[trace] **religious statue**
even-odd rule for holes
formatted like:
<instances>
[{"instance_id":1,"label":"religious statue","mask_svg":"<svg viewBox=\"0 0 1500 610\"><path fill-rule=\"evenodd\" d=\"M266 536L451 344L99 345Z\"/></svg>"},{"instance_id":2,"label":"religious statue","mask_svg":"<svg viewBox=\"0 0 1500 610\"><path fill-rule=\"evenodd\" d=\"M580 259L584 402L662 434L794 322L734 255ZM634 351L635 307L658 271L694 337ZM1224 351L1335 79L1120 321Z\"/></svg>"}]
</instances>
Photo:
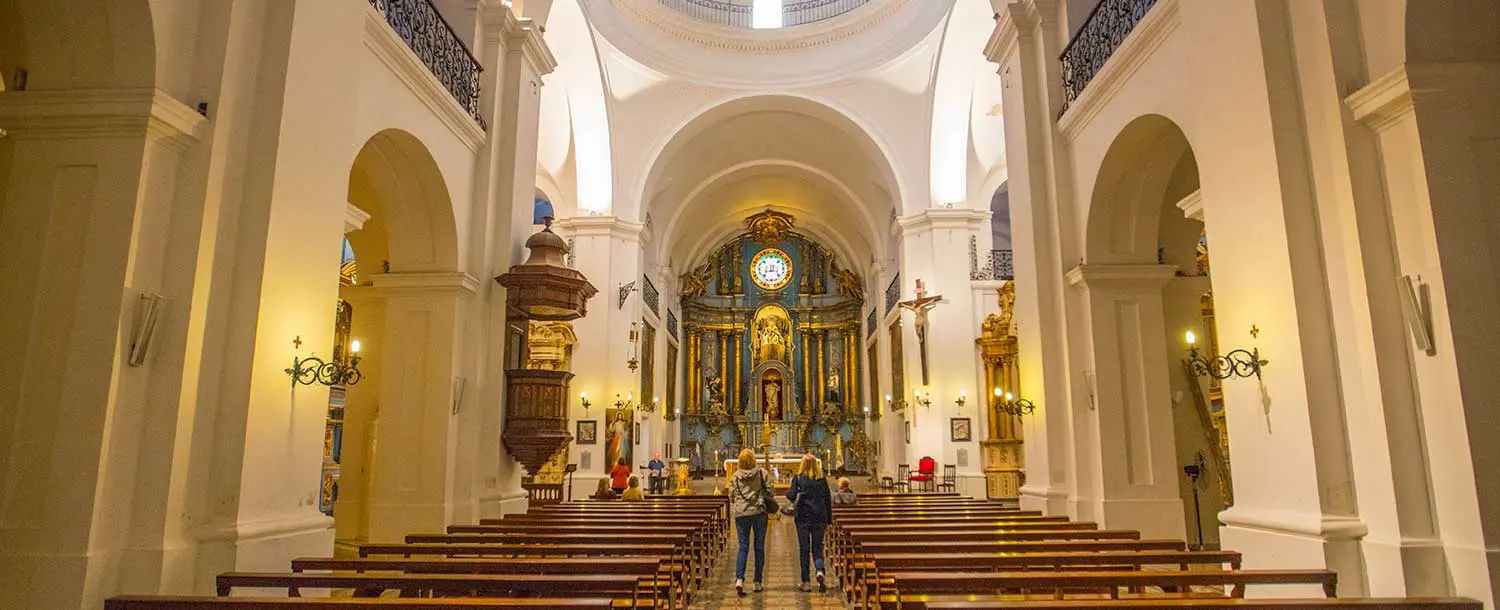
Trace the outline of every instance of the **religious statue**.
<instances>
[{"instance_id":1,"label":"religious statue","mask_svg":"<svg viewBox=\"0 0 1500 610\"><path fill-rule=\"evenodd\" d=\"M922 378L922 385L928 385L927 346L926 342L927 324L927 312L941 300L941 295L927 296L924 285L922 280L918 279L916 283L915 298L898 303L902 308L912 311L915 317L915 329L919 344L919 350Z\"/></svg>"},{"instance_id":2,"label":"religious statue","mask_svg":"<svg viewBox=\"0 0 1500 610\"><path fill-rule=\"evenodd\" d=\"M773 381L768 383L764 386L765 400L765 419L770 420L778 420L782 419L781 395L781 383Z\"/></svg>"},{"instance_id":3,"label":"religious statue","mask_svg":"<svg viewBox=\"0 0 1500 610\"><path fill-rule=\"evenodd\" d=\"M709 408L711 413L724 413L725 409L723 394L723 381L721 377L714 375L711 371L706 384L709 395Z\"/></svg>"},{"instance_id":4,"label":"religious statue","mask_svg":"<svg viewBox=\"0 0 1500 610\"><path fill-rule=\"evenodd\" d=\"M757 357L762 361L785 361L786 346L788 331L785 320L767 317L758 321L754 333L754 347Z\"/></svg>"},{"instance_id":5,"label":"religious statue","mask_svg":"<svg viewBox=\"0 0 1500 610\"><path fill-rule=\"evenodd\" d=\"M827 379L825 395L825 402L834 403L840 403L840 378L838 369L835 368L831 370Z\"/></svg>"},{"instance_id":6,"label":"religious statue","mask_svg":"<svg viewBox=\"0 0 1500 610\"><path fill-rule=\"evenodd\" d=\"M708 260L698 267L679 277L681 288L680 292L683 298L694 298L706 294L707 286L713 276L713 260Z\"/></svg>"},{"instance_id":7,"label":"religious statue","mask_svg":"<svg viewBox=\"0 0 1500 610\"><path fill-rule=\"evenodd\" d=\"M852 270L839 268L836 263L831 262L832 274L838 283L838 290L841 295L856 301L863 301L864 291L864 287L860 279Z\"/></svg>"},{"instance_id":8,"label":"religious statue","mask_svg":"<svg viewBox=\"0 0 1500 610\"><path fill-rule=\"evenodd\" d=\"M1002 287L997 290L999 302L1001 331L1006 335L1011 334L1011 327L1013 316L1014 305L1016 297L1015 292L1015 281L1007 281Z\"/></svg>"}]
</instances>

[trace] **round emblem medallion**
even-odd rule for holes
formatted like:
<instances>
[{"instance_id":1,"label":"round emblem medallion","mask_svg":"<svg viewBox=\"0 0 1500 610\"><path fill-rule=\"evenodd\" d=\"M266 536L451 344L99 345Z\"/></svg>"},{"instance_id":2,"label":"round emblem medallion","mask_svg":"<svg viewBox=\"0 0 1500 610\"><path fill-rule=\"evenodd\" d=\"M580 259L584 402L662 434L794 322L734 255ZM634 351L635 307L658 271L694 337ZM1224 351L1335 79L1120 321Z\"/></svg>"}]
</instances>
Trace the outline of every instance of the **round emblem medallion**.
<instances>
[{"instance_id":1,"label":"round emblem medallion","mask_svg":"<svg viewBox=\"0 0 1500 610\"><path fill-rule=\"evenodd\" d=\"M776 248L768 248L756 254L751 261L751 276L755 284L766 290L774 290L784 287L791 279L791 262L786 253Z\"/></svg>"}]
</instances>

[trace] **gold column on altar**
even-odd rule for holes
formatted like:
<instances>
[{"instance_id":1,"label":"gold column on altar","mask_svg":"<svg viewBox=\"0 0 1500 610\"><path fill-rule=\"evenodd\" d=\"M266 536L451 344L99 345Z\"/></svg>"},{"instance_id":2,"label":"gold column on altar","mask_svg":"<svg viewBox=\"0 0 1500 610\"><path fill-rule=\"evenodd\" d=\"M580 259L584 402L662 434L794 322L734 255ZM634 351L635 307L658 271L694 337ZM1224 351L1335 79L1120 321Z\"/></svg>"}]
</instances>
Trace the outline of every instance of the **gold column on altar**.
<instances>
[{"instance_id":1,"label":"gold column on altar","mask_svg":"<svg viewBox=\"0 0 1500 610\"><path fill-rule=\"evenodd\" d=\"M819 410L823 401L826 384L825 356L826 334L826 329L819 329L814 336L814 340L816 353L814 358L815 366L815 384L810 395L814 397L810 402L809 408L815 411Z\"/></svg>"},{"instance_id":2,"label":"gold column on altar","mask_svg":"<svg viewBox=\"0 0 1500 610\"><path fill-rule=\"evenodd\" d=\"M811 347L813 341L811 336L813 332L811 324L806 324L803 329L802 336L803 349L802 350L802 375L803 393L808 402L811 402L813 395L814 356Z\"/></svg>"},{"instance_id":3,"label":"gold column on altar","mask_svg":"<svg viewBox=\"0 0 1500 610\"><path fill-rule=\"evenodd\" d=\"M987 316L982 325L982 336L976 340L985 368L986 389L983 399L988 406L989 422L987 436L981 443L987 494L990 498L1013 499L1018 497L1022 476L1021 449L1023 441L1018 433L1017 417L998 408L999 402L998 396L1007 392L1020 397L1019 377L1017 368L1018 339L1012 332L1012 321L1014 297L1014 282L1010 281L997 291L1000 304L1000 313Z\"/></svg>"},{"instance_id":4,"label":"gold column on altar","mask_svg":"<svg viewBox=\"0 0 1500 610\"><path fill-rule=\"evenodd\" d=\"M726 403L726 411L733 412L728 402L729 387L730 389L728 374L728 352L726 348L726 339L727 333L721 330L716 332L716 347L719 357L718 376L720 381L723 385L722 395Z\"/></svg>"},{"instance_id":5,"label":"gold column on altar","mask_svg":"<svg viewBox=\"0 0 1500 610\"><path fill-rule=\"evenodd\" d=\"M855 412L855 404L859 402L856 394L858 386L856 381L859 375L858 358L856 351L856 337L858 330L858 326L844 326L844 353L843 357L844 369L841 373L844 386L842 396L846 412Z\"/></svg>"},{"instance_id":6,"label":"gold column on altar","mask_svg":"<svg viewBox=\"0 0 1500 610\"><path fill-rule=\"evenodd\" d=\"M688 327L688 364L687 368L689 395L687 409L689 413L701 413L703 382L701 368L701 330L695 327Z\"/></svg>"},{"instance_id":7,"label":"gold column on altar","mask_svg":"<svg viewBox=\"0 0 1500 610\"><path fill-rule=\"evenodd\" d=\"M741 400L740 396L741 380L741 369L739 359L740 334L736 330L727 331L728 347L727 365L729 368L728 383L725 390L727 404L726 409L730 413L737 413Z\"/></svg>"}]
</instances>

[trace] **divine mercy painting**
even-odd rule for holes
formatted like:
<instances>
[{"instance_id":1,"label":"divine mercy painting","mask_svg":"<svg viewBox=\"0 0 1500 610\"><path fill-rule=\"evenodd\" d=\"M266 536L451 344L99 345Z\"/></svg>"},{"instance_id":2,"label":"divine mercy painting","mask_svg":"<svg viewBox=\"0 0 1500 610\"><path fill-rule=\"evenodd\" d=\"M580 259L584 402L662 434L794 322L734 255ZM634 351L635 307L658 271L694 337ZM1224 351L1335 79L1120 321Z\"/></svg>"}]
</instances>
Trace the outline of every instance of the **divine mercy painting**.
<instances>
[{"instance_id":1,"label":"divine mercy painting","mask_svg":"<svg viewBox=\"0 0 1500 610\"><path fill-rule=\"evenodd\" d=\"M606 436L606 458L603 471L607 473L623 456L627 465L633 467L633 426L632 409L608 408L606 412L607 429Z\"/></svg>"}]
</instances>

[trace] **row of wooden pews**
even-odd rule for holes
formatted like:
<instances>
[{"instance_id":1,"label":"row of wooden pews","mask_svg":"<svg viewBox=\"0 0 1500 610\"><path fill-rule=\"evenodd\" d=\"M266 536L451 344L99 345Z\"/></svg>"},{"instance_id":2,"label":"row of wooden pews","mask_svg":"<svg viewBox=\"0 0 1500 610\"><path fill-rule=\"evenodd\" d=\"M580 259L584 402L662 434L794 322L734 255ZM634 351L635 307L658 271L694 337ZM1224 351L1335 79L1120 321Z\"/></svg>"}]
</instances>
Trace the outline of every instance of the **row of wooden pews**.
<instances>
[{"instance_id":1,"label":"row of wooden pews","mask_svg":"<svg viewBox=\"0 0 1500 610\"><path fill-rule=\"evenodd\" d=\"M857 505L835 507L835 521L827 539L836 576L848 600L861 608L938 609L1073 608L1156 608L1165 609L1243 607L1284 609L1377 607L1398 610L1480 610L1481 603L1466 599L1374 599L1337 597L1337 574L1328 570L1245 570L1239 552L1188 550L1183 540L1144 539L1134 530L1100 529L1096 525L951 494L893 495L861 496ZM1287 599L1246 598L1247 587L1296 586L1322 593L1322 597Z\"/></svg>"},{"instance_id":2,"label":"row of wooden pews","mask_svg":"<svg viewBox=\"0 0 1500 610\"><path fill-rule=\"evenodd\" d=\"M232 572L217 576L217 597L121 596L106 601L105 610L262 610L284 608L298 610L345 610L353 608L412 609L485 609L536 610L556 608L686 608L728 539L728 503L725 497L662 496L642 502L587 501L532 507L527 513L483 520L477 525L450 525L445 533L411 533L404 542L360 545L357 558L307 557L294 559L288 572ZM275 591L275 597L245 597L245 592ZM317 597L302 597L309 590L338 592Z\"/></svg>"}]
</instances>

